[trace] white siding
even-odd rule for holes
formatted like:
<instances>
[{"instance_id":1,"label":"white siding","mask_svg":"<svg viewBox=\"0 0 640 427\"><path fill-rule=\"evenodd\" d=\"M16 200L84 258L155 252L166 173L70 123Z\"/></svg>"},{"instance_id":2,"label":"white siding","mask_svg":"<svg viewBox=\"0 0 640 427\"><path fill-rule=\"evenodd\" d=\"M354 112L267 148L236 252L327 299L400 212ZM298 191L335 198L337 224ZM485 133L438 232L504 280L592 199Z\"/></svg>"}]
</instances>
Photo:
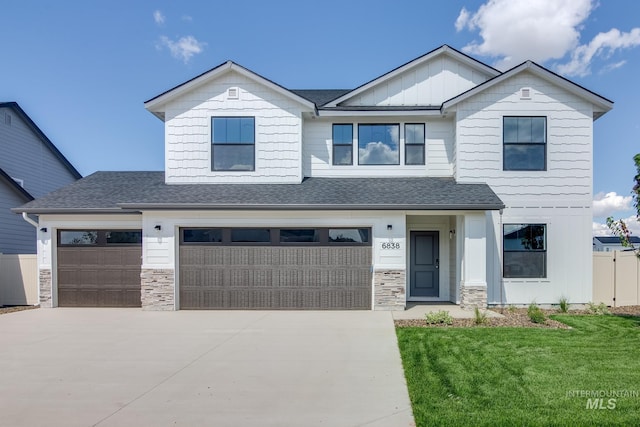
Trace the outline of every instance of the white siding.
<instances>
[{"instance_id":1,"label":"white siding","mask_svg":"<svg viewBox=\"0 0 640 427\"><path fill-rule=\"evenodd\" d=\"M487 80L489 76L474 69L449 57L442 55L412 68L385 82L367 90L344 103L349 106L393 106L440 105L445 101Z\"/></svg>"},{"instance_id":2,"label":"white siding","mask_svg":"<svg viewBox=\"0 0 640 427\"><path fill-rule=\"evenodd\" d=\"M39 137L9 108L0 108L0 166L9 176L23 180L25 189L36 198L40 197L54 190L62 187L77 180L71 173L45 145ZM5 114L11 115L11 125L5 122Z\"/></svg>"},{"instance_id":3,"label":"white siding","mask_svg":"<svg viewBox=\"0 0 640 427\"><path fill-rule=\"evenodd\" d=\"M166 106L165 137L165 160L166 182L178 184L192 183L293 183L302 181L300 147L302 130L301 115L302 107L290 99L235 72L229 72L209 84L185 94L172 101ZM212 172L211 167L211 116L255 116L255 171L239 172ZM239 87L239 99L227 99L227 90L232 87Z\"/></svg>"},{"instance_id":4,"label":"white siding","mask_svg":"<svg viewBox=\"0 0 640 427\"><path fill-rule=\"evenodd\" d=\"M460 182L486 182L500 196L507 206L518 206L524 203L542 206L556 205L565 206L591 204L592 190L592 106L564 90L528 73L523 73L460 104L457 110L456 177ZM503 117L508 115L525 116L547 116L547 170L531 172L523 171L503 171L503 150L502 135ZM532 100L521 100L519 94L522 87L531 87Z\"/></svg>"},{"instance_id":5,"label":"white siding","mask_svg":"<svg viewBox=\"0 0 640 427\"><path fill-rule=\"evenodd\" d=\"M343 118L333 121L326 119L305 120L303 134L303 176L326 177L338 177L357 176L361 177L382 176L453 176L453 121L444 119L419 117L373 118L363 118ZM386 165L382 166L364 165L358 165L357 140L357 123L400 123L400 165ZM332 127L333 123L350 123L354 125L354 166L332 166ZM426 135L426 165L404 165L404 123L425 123Z\"/></svg>"}]
</instances>

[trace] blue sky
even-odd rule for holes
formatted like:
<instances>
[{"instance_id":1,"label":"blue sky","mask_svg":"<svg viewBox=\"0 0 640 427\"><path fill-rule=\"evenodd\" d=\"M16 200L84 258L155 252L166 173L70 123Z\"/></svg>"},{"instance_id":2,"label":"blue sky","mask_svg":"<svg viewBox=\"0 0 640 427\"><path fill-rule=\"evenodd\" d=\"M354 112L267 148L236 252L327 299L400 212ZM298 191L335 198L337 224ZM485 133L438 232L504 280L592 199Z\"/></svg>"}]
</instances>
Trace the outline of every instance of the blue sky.
<instances>
[{"instance_id":1,"label":"blue sky","mask_svg":"<svg viewBox=\"0 0 640 427\"><path fill-rule=\"evenodd\" d=\"M603 232L599 224L605 216L628 217L633 213L630 195L634 171L632 156L640 151L640 84L640 2L633 0L598 2L590 0L549 0L347 1L326 0L314 3L295 1L113 1L107 2L75 1L27 1L3 2L0 17L0 39L2 43L2 65L0 69L0 101L17 101L84 176L98 170L163 170L163 123L144 109L142 102L229 59L289 88L353 88L445 43L497 68L507 68L529 58L616 102L613 110L594 123L595 146L594 151L594 232Z\"/></svg>"}]
</instances>

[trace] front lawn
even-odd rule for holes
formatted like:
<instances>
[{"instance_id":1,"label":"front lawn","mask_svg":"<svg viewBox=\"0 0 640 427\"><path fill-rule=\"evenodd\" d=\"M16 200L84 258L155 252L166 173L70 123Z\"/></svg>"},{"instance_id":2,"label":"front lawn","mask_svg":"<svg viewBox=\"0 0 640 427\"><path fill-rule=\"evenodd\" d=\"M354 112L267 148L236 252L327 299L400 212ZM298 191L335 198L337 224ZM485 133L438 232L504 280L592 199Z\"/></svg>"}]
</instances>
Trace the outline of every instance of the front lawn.
<instances>
[{"instance_id":1,"label":"front lawn","mask_svg":"<svg viewBox=\"0 0 640 427\"><path fill-rule=\"evenodd\" d=\"M512 328L397 328L397 335L414 414L417 426L482 426L582 426L637 425L640 412L640 317L556 315L552 317L574 328L567 330Z\"/></svg>"}]
</instances>

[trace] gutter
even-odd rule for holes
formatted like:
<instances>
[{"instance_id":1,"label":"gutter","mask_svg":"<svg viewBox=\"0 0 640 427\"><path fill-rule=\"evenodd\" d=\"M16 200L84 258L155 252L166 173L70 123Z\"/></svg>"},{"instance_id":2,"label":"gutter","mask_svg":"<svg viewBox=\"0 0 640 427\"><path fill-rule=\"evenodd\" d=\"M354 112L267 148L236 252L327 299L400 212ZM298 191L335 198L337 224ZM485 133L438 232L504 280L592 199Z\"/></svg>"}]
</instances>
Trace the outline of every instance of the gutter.
<instances>
[{"instance_id":1,"label":"gutter","mask_svg":"<svg viewBox=\"0 0 640 427\"><path fill-rule=\"evenodd\" d=\"M22 218L27 222L33 226L37 228L39 227L39 224L28 216L27 212L22 212Z\"/></svg>"},{"instance_id":2,"label":"gutter","mask_svg":"<svg viewBox=\"0 0 640 427\"><path fill-rule=\"evenodd\" d=\"M306 211L321 210L389 210L395 211L404 210L467 210L495 211L503 209L506 206L499 204L457 205L385 205L363 204L320 204L316 205L302 204L204 204L183 204L161 203L122 203L117 205L124 209L141 211L150 210L263 210L302 210Z\"/></svg>"}]
</instances>

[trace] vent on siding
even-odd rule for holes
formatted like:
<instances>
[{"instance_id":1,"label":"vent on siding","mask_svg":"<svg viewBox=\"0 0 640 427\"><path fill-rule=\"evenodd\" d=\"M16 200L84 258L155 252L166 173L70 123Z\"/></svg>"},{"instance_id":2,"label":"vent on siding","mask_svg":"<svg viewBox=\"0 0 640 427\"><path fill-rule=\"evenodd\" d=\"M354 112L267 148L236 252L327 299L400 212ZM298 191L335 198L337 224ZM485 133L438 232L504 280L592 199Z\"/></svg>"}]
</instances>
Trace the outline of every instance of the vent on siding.
<instances>
[{"instance_id":1,"label":"vent on siding","mask_svg":"<svg viewBox=\"0 0 640 427\"><path fill-rule=\"evenodd\" d=\"M23 188L24 188L24 181L23 179L11 177L15 182Z\"/></svg>"},{"instance_id":2,"label":"vent on siding","mask_svg":"<svg viewBox=\"0 0 640 427\"><path fill-rule=\"evenodd\" d=\"M523 99L531 99L531 89L529 88L522 88L521 91L520 98Z\"/></svg>"},{"instance_id":3,"label":"vent on siding","mask_svg":"<svg viewBox=\"0 0 640 427\"><path fill-rule=\"evenodd\" d=\"M239 99L239 89L236 87L231 87L233 88L229 88L227 92L227 99Z\"/></svg>"}]
</instances>

